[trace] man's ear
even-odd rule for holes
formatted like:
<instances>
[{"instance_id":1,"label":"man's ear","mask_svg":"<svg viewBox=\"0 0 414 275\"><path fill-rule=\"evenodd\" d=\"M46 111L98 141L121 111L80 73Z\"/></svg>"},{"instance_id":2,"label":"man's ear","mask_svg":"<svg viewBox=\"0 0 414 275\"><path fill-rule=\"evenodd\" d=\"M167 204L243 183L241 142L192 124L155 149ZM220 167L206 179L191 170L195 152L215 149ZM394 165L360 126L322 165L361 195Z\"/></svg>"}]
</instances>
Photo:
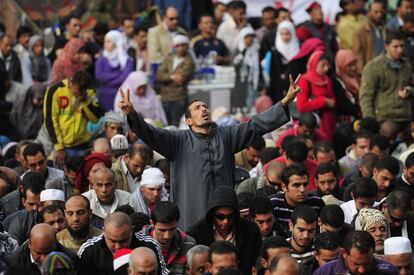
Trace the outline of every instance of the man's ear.
<instances>
[{"instance_id":1,"label":"man's ear","mask_svg":"<svg viewBox=\"0 0 414 275\"><path fill-rule=\"evenodd\" d=\"M294 225L293 224L291 220L289 220L288 224L289 222L289 229L292 233Z\"/></svg>"},{"instance_id":2,"label":"man's ear","mask_svg":"<svg viewBox=\"0 0 414 275\"><path fill-rule=\"evenodd\" d=\"M355 197L352 191L350 194L353 200L354 198L355 200Z\"/></svg>"},{"instance_id":3,"label":"man's ear","mask_svg":"<svg viewBox=\"0 0 414 275\"><path fill-rule=\"evenodd\" d=\"M193 124L192 119L190 118L186 118L186 124L191 127Z\"/></svg>"},{"instance_id":4,"label":"man's ear","mask_svg":"<svg viewBox=\"0 0 414 275\"><path fill-rule=\"evenodd\" d=\"M319 216L318 219L318 226L321 227L322 223L321 219L320 218Z\"/></svg>"},{"instance_id":5,"label":"man's ear","mask_svg":"<svg viewBox=\"0 0 414 275\"><path fill-rule=\"evenodd\" d=\"M207 263L207 269L210 274L212 273L212 267L211 263Z\"/></svg>"},{"instance_id":6,"label":"man's ear","mask_svg":"<svg viewBox=\"0 0 414 275\"><path fill-rule=\"evenodd\" d=\"M281 187L283 192L287 192L287 185L286 184L282 182Z\"/></svg>"},{"instance_id":7,"label":"man's ear","mask_svg":"<svg viewBox=\"0 0 414 275\"><path fill-rule=\"evenodd\" d=\"M261 265L264 269L268 269L267 261L263 258L261 256L259 259Z\"/></svg>"}]
</instances>

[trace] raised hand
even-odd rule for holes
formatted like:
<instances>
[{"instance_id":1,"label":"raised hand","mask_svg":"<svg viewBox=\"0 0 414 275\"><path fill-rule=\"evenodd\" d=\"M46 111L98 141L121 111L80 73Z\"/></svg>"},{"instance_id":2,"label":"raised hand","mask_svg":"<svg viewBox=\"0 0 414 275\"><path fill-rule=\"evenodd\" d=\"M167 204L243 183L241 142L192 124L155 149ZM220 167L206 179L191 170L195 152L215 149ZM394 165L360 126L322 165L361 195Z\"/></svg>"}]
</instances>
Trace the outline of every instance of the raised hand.
<instances>
[{"instance_id":1,"label":"raised hand","mask_svg":"<svg viewBox=\"0 0 414 275\"><path fill-rule=\"evenodd\" d=\"M289 75L290 85L288 91L285 96L281 101L284 106L286 106L295 99L297 95L301 90L301 89L297 84L301 76L301 74L299 74L294 82L293 79L292 75Z\"/></svg>"},{"instance_id":2,"label":"raised hand","mask_svg":"<svg viewBox=\"0 0 414 275\"><path fill-rule=\"evenodd\" d=\"M126 94L124 93L122 89L120 89L121 100L118 103L119 108L127 115L133 111L133 106L130 100L130 90L128 89Z\"/></svg>"}]
</instances>

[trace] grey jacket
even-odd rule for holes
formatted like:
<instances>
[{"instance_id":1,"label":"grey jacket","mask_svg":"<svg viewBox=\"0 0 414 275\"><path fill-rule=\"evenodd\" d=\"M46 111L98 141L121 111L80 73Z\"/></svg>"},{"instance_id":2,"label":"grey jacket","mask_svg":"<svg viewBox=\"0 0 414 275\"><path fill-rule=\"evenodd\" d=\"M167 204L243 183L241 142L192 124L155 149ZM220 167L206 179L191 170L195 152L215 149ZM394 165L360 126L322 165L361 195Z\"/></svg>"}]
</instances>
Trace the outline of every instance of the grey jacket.
<instances>
[{"instance_id":1,"label":"grey jacket","mask_svg":"<svg viewBox=\"0 0 414 275\"><path fill-rule=\"evenodd\" d=\"M198 134L188 130L171 131L154 127L146 123L142 117L135 111L128 115L128 123L137 136L153 149L171 161L171 191L170 198L180 209L181 215L179 227L184 230L193 223L204 217L207 210L210 197L216 187L220 185L226 185L234 187L234 154L246 148L255 135L262 135L275 129L289 121L289 111L280 102L264 112L252 117L248 122L229 127L212 128L210 135Z\"/></svg>"}]
</instances>

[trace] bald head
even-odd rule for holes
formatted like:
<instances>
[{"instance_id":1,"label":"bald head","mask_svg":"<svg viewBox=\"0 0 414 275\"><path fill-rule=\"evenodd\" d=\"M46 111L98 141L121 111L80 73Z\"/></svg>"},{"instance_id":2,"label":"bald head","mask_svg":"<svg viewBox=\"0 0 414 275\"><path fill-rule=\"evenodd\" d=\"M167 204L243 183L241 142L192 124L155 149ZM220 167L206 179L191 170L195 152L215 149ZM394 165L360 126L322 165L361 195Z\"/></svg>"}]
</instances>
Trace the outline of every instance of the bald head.
<instances>
[{"instance_id":1,"label":"bald head","mask_svg":"<svg viewBox=\"0 0 414 275\"><path fill-rule=\"evenodd\" d=\"M110 168L104 167L96 171L94 175L94 180L96 181L102 178L108 179L109 180L113 182L115 181L115 175L113 171Z\"/></svg>"},{"instance_id":2,"label":"bald head","mask_svg":"<svg viewBox=\"0 0 414 275\"><path fill-rule=\"evenodd\" d=\"M281 275L285 274L298 275L300 274L300 270L299 266L297 262L291 255L287 254L284 254L277 256L273 259L272 260L270 264L269 269L271 275Z\"/></svg>"},{"instance_id":3,"label":"bald head","mask_svg":"<svg viewBox=\"0 0 414 275\"><path fill-rule=\"evenodd\" d=\"M173 7L168 7L165 12L164 21L169 31L176 31L176 30L178 26L179 18L178 11Z\"/></svg>"},{"instance_id":4,"label":"bald head","mask_svg":"<svg viewBox=\"0 0 414 275\"><path fill-rule=\"evenodd\" d=\"M128 215L122 212L115 212L107 216L105 220L104 227L104 235L106 244L109 250L114 254L118 250L122 248L130 248L133 232L131 222L131 220Z\"/></svg>"},{"instance_id":5,"label":"bald head","mask_svg":"<svg viewBox=\"0 0 414 275\"><path fill-rule=\"evenodd\" d=\"M141 247L134 249L131 254L129 262L128 274L157 274L158 262L157 257L154 251L146 247Z\"/></svg>"},{"instance_id":6,"label":"bald head","mask_svg":"<svg viewBox=\"0 0 414 275\"><path fill-rule=\"evenodd\" d=\"M122 227L126 225L132 227L131 221L130 217L126 214L122 212L115 212L107 216L104 223L104 227L106 227L109 225L113 226L117 228L118 228Z\"/></svg>"},{"instance_id":7,"label":"bald head","mask_svg":"<svg viewBox=\"0 0 414 275\"><path fill-rule=\"evenodd\" d=\"M98 138L94 141L93 146L93 152L103 153L104 154L110 156L112 152L110 143L108 139L104 138Z\"/></svg>"},{"instance_id":8,"label":"bald head","mask_svg":"<svg viewBox=\"0 0 414 275\"><path fill-rule=\"evenodd\" d=\"M281 175L283 170L285 169L286 165L282 163L274 161L275 162L270 162L269 166L267 168L265 175L266 175L265 182L267 185L271 185L274 187L282 188L281 187ZM277 184L276 185L276 186L273 185Z\"/></svg>"},{"instance_id":9,"label":"bald head","mask_svg":"<svg viewBox=\"0 0 414 275\"><path fill-rule=\"evenodd\" d=\"M56 236L53 227L48 224L42 223L34 226L30 233L29 242L28 246L33 259L37 265L40 265L49 253L55 250L56 244Z\"/></svg>"}]
</instances>

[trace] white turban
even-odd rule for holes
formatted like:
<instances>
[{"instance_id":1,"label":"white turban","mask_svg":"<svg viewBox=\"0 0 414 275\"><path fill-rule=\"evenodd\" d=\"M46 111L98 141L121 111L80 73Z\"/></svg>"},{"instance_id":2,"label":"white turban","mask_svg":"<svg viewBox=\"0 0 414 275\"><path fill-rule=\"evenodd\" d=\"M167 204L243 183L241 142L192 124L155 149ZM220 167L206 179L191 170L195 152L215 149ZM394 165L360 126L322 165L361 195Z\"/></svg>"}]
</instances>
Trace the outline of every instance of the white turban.
<instances>
[{"instance_id":1,"label":"white turban","mask_svg":"<svg viewBox=\"0 0 414 275\"><path fill-rule=\"evenodd\" d=\"M166 181L165 180L164 175L160 169L156 168L147 168L149 169L145 169L142 175L141 180L140 186L142 187L146 187L153 188L163 187Z\"/></svg>"},{"instance_id":2,"label":"white turban","mask_svg":"<svg viewBox=\"0 0 414 275\"><path fill-rule=\"evenodd\" d=\"M182 44L189 44L189 40L187 36L180 34L176 35L175 35L172 42L173 46L174 46Z\"/></svg>"}]
</instances>

